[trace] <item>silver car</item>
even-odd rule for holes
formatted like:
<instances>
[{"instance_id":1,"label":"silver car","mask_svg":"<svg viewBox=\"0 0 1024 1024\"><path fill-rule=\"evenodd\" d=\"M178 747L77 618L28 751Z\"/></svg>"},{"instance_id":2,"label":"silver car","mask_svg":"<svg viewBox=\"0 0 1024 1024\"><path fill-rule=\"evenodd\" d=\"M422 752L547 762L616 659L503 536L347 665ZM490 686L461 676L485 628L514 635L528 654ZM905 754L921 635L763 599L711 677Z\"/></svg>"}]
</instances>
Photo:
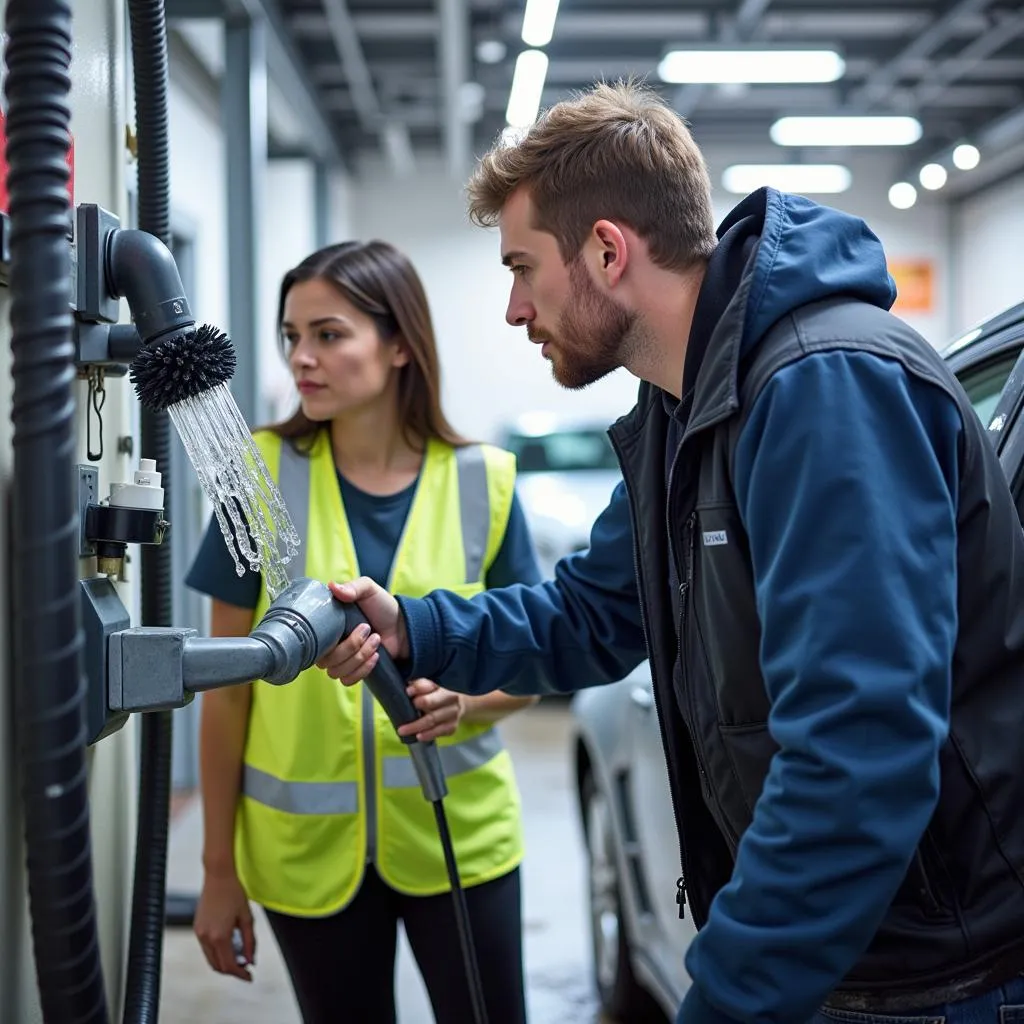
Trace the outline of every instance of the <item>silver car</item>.
<instances>
[{"instance_id":1,"label":"silver car","mask_svg":"<svg viewBox=\"0 0 1024 1024\"><path fill-rule=\"evenodd\" d=\"M607 434L608 421L599 419L559 416L549 413L536 412L523 415L502 431L498 443L517 455L517 492L530 529L543 576L550 578L560 557L588 547L591 525L608 503L621 475L616 457Z\"/></svg>"},{"instance_id":2,"label":"silver car","mask_svg":"<svg viewBox=\"0 0 1024 1024\"><path fill-rule=\"evenodd\" d=\"M689 917L681 921L670 893L679 873L678 842L648 664L644 663L619 683L578 692L572 702L575 730L573 741L578 799L588 857L589 898L594 977L604 1011L621 1023L673 1017L689 985L683 957L695 931ZM1024 302L964 334L943 350L947 363L961 381L978 415L989 426L1020 509L1024 504Z\"/></svg>"}]
</instances>

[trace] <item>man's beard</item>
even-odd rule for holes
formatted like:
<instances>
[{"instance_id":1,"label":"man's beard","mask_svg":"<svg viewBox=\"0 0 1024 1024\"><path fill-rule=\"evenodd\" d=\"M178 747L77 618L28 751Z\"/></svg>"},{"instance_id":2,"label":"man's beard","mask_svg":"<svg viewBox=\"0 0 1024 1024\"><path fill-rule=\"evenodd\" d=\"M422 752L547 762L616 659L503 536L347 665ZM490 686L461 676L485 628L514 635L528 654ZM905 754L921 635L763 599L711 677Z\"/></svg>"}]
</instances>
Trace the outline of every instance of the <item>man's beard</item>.
<instances>
[{"instance_id":1,"label":"man's beard","mask_svg":"<svg viewBox=\"0 0 1024 1024\"><path fill-rule=\"evenodd\" d=\"M566 307L560 316L556 333L551 337L542 332L530 333L531 340L538 337L552 341L549 350L554 379L566 389L581 389L598 381L622 365L638 320L638 314L627 310L601 292L589 277L581 258L577 257L569 266L570 294Z\"/></svg>"}]
</instances>

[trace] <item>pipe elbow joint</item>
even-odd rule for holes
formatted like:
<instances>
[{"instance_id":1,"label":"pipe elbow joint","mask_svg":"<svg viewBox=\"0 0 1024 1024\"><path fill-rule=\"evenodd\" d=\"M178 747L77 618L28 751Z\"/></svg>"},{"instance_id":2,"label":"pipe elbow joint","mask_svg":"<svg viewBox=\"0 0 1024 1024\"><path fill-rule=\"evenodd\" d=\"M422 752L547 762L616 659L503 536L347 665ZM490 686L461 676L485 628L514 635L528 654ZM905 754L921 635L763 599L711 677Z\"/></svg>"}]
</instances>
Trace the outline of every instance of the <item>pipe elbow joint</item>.
<instances>
[{"instance_id":1,"label":"pipe elbow joint","mask_svg":"<svg viewBox=\"0 0 1024 1024\"><path fill-rule=\"evenodd\" d=\"M112 291L127 300L140 337L145 344L170 333L191 329L195 323L173 255L158 237L143 231L134 229L114 229L108 235L105 254L106 274Z\"/></svg>"}]
</instances>

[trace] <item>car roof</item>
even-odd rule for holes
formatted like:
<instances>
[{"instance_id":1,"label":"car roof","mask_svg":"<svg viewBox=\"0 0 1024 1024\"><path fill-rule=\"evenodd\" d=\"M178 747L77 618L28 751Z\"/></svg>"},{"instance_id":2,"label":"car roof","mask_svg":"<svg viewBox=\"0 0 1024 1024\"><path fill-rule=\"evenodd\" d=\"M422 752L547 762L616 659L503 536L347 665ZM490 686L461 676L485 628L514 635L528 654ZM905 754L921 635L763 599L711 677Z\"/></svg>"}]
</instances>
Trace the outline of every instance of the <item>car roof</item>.
<instances>
[{"instance_id":1,"label":"car roof","mask_svg":"<svg viewBox=\"0 0 1024 1024\"><path fill-rule=\"evenodd\" d=\"M955 373L968 364L976 364L993 357L1019 349L1024 331L1024 301L1002 311L976 325L950 342L941 352Z\"/></svg>"}]
</instances>

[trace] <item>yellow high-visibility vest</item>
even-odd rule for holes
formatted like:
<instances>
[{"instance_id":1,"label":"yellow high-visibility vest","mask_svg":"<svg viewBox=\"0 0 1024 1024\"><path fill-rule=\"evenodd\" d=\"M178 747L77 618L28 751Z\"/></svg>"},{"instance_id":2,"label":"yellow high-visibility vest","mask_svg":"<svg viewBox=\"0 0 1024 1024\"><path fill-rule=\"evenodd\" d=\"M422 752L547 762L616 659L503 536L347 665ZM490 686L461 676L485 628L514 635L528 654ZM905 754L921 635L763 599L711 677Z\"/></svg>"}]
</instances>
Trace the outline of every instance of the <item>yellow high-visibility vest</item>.
<instances>
[{"instance_id":1,"label":"yellow high-visibility vest","mask_svg":"<svg viewBox=\"0 0 1024 1024\"><path fill-rule=\"evenodd\" d=\"M235 839L237 871L248 896L265 907L292 915L321 916L343 909L357 892L367 862L395 889L411 895L434 895L450 889L433 812L420 790L411 759L385 713L362 684L346 687L313 666L287 686L253 682ZM468 597L483 590L486 574L500 548L509 517L515 479L514 456L489 445L452 446L433 439L428 444L407 521L394 558L388 589L415 598L442 587ZM512 870L523 858L521 803L511 760L493 724L462 724L452 736L437 740L450 794L444 800L461 880L466 887L490 881ZM272 432L258 431L253 437L276 481L303 542L287 571L325 581L354 579L360 572L340 492L328 431L321 430L307 456ZM263 584L256 619L264 613L270 601Z\"/></svg>"}]
</instances>

